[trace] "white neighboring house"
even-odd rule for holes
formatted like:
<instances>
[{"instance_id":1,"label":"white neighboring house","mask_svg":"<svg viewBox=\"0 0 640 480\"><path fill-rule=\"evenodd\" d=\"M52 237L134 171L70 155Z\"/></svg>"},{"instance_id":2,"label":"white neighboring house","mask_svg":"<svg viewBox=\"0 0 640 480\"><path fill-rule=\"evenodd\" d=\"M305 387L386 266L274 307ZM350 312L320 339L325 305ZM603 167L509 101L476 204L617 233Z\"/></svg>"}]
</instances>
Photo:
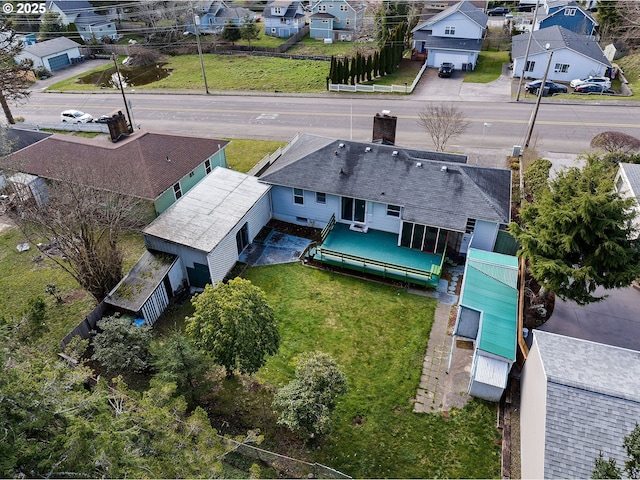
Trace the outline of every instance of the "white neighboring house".
<instances>
[{"instance_id":1,"label":"white neighboring house","mask_svg":"<svg viewBox=\"0 0 640 480\"><path fill-rule=\"evenodd\" d=\"M622 441L633 429L640 416L640 352L570 337L554 334L536 329L533 333L533 343L522 371L520 415L521 473L522 478L590 478L596 459L601 451L605 460L616 458L618 467L623 468L626 456Z\"/></svg>"},{"instance_id":2,"label":"white neighboring house","mask_svg":"<svg viewBox=\"0 0 640 480\"><path fill-rule=\"evenodd\" d=\"M488 17L483 10L468 1L462 1L448 8L419 24L412 30L414 51L420 54L427 54L427 66L436 67L445 62L453 63L456 69L465 70L471 70L475 68L481 48L487 25Z\"/></svg>"},{"instance_id":3,"label":"white neighboring house","mask_svg":"<svg viewBox=\"0 0 640 480\"><path fill-rule=\"evenodd\" d=\"M271 209L269 193L270 187L262 183L255 177L223 168L218 166L213 171L143 230L145 244L148 249L175 255L180 258L183 278L187 280L190 286L202 288L208 283L222 281L238 260L239 256L271 218Z\"/></svg>"},{"instance_id":4,"label":"white neighboring house","mask_svg":"<svg viewBox=\"0 0 640 480\"><path fill-rule=\"evenodd\" d=\"M25 46L19 55L14 58L17 63L23 60L28 59L32 60L34 68L43 67L50 71L54 71L65 67L69 65L76 59L81 58L80 50L79 49L80 45L74 41L66 37L60 37L53 39Z\"/></svg>"},{"instance_id":5,"label":"white neighboring house","mask_svg":"<svg viewBox=\"0 0 640 480\"><path fill-rule=\"evenodd\" d=\"M620 163L618 172L617 172L615 180L615 187L617 192L621 194L625 198L634 198L636 201L635 207L636 215L634 222L634 226L636 229L636 233L640 234L640 165L636 164Z\"/></svg>"},{"instance_id":6,"label":"white neighboring house","mask_svg":"<svg viewBox=\"0 0 640 480\"><path fill-rule=\"evenodd\" d=\"M584 78L590 76L607 76L611 68L611 63L605 56L599 45L592 36L578 34L559 26L553 26L534 31L526 64L524 64L526 49L530 34L523 34L512 37L513 76L518 77L522 74L524 67L524 78L539 79L543 78L547 66L550 53L554 52L548 72L547 80L567 83L576 78Z\"/></svg>"},{"instance_id":7,"label":"white neighboring house","mask_svg":"<svg viewBox=\"0 0 640 480\"><path fill-rule=\"evenodd\" d=\"M94 9L88 1L82 0L48 0L46 4L46 9L59 14L62 24L66 26L72 24L74 24L79 34L85 42L92 41L93 37L100 42L105 36L115 40L119 38L114 22L107 17L95 13Z\"/></svg>"}]
</instances>

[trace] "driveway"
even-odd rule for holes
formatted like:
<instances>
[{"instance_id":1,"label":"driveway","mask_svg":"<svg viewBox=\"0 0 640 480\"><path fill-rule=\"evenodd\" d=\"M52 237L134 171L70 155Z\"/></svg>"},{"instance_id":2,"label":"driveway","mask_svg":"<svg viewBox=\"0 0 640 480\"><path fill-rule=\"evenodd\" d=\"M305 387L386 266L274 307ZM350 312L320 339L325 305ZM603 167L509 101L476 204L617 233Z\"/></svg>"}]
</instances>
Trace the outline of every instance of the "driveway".
<instances>
[{"instance_id":1,"label":"driveway","mask_svg":"<svg viewBox=\"0 0 640 480\"><path fill-rule=\"evenodd\" d=\"M611 291L608 298L600 302L585 306L580 306L573 302L567 302L556 300L554 311L550 319L542 326L540 330L635 350L640 350L640 291L633 287ZM601 295L605 290L598 289L595 294Z\"/></svg>"}]
</instances>

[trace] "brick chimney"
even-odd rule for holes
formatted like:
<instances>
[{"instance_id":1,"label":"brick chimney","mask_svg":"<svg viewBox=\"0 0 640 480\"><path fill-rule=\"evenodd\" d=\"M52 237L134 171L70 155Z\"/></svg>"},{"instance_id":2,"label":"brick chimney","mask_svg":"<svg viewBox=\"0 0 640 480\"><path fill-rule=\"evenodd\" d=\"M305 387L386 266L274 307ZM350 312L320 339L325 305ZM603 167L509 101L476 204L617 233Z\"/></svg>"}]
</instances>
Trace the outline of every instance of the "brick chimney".
<instances>
[{"instance_id":1,"label":"brick chimney","mask_svg":"<svg viewBox=\"0 0 640 480\"><path fill-rule=\"evenodd\" d=\"M397 117L390 115L390 110L382 110L382 112L375 115L373 125L373 133L372 142L393 145L395 144Z\"/></svg>"},{"instance_id":2,"label":"brick chimney","mask_svg":"<svg viewBox=\"0 0 640 480\"><path fill-rule=\"evenodd\" d=\"M110 135L112 142L116 142L128 136L130 132L128 124L125 117L121 111L118 111L117 114L112 115L107 121L108 126Z\"/></svg>"}]
</instances>

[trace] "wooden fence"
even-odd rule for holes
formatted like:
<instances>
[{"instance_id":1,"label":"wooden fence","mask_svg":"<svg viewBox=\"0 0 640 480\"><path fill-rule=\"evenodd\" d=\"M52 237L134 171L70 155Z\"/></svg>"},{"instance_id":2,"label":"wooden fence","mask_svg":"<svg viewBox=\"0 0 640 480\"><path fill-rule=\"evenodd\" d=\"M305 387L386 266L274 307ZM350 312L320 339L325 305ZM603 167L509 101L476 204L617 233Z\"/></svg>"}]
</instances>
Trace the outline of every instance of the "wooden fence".
<instances>
[{"instance_id":1,"label":"wooden fence","mask_svg":"<svg viewBox=\"0 0 640 480\"><path fill-rule=\"evenodd\" d=\"M97 322L102 318L107 308L106 304L104 302L100 302L94 310L77 326L67 335L61 341L62 350L64 351L66 347L73 337L79 336L83 339L89 339L91 336L91 331L95 330Z\"/></svg>"}]
</instances>

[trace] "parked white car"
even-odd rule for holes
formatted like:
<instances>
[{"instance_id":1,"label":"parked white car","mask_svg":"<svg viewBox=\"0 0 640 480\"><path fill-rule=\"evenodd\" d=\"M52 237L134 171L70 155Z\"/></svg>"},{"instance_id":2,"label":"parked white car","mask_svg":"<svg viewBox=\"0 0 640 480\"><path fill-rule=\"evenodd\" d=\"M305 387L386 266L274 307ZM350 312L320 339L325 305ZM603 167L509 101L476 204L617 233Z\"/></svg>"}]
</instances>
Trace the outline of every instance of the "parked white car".
<instances>
[{"instance_id":1,"label":"parked white car","mask_svg":"<svg viewBox=\"0 0 640 480\"><path fill-rule=\"evenodd\" d=\"M601 87L607 89L611 88L611 80L606 77L598 77L591 76L581 79L575 79L570 82L570 86L573 88L583 85L590 84L597 84L603 86Z\"/></svg>"},{"instance_id":2,"label":"parked white car","mask_svg":"<svg viewBox=\"0 0 640 480\"><path fill-rule=\"evenodd\" d=\"M93 121L93 117L89 114L78 110L66 110L61 113L61 122L66 123L88 123Z\"/></svg>"}]
</instances>

